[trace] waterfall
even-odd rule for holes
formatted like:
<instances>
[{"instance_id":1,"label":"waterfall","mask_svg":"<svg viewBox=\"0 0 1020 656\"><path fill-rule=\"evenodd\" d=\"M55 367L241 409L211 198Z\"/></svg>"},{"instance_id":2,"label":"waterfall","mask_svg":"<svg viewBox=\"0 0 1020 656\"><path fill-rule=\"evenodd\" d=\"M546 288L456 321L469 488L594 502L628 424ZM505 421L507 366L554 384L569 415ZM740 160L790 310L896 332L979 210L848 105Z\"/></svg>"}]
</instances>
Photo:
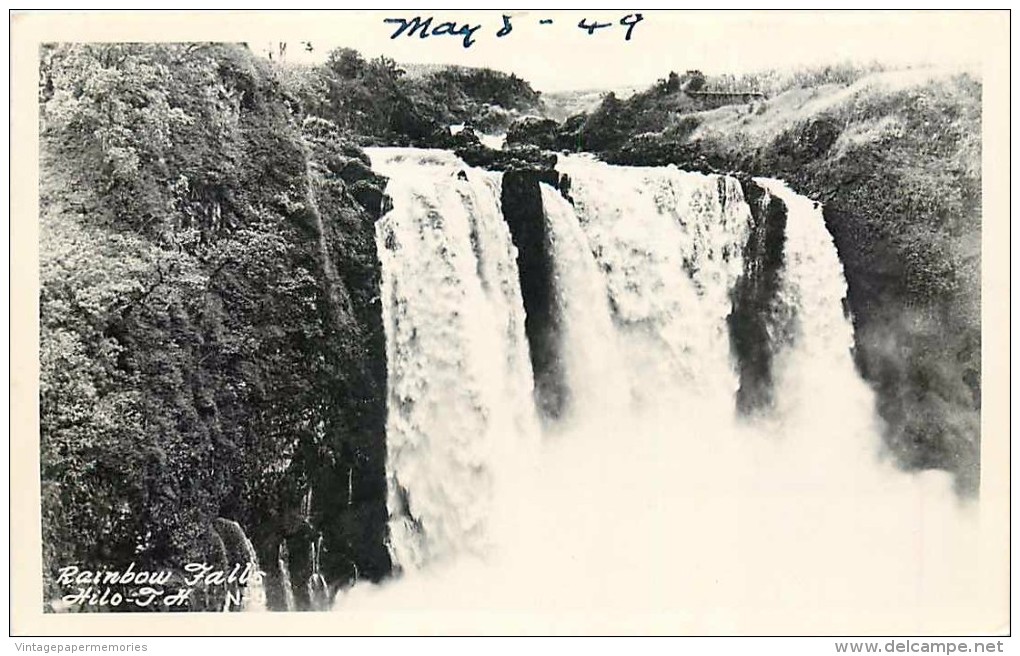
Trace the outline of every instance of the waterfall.
<instances>
[{"instance_id":1,"label":"waterfall","mask_svg":"<svg viewBox=\"0 0 1020 656\"><path fill-rule=\"evenodd\" d=\"M756 182L787 206L784 258L786 262L780 278L779 291L774 313L771 349L774 358L777 411L786 426L799 426L801 435L814 443L800 453L810 453L832 466L846 467L850 458L864 468L880 445L878 437L880 428L875 410L874 394L857 373L852 356L854 341L853 325L846 311L847 286L833 240L825 226L820 204L793 191L782 181L757 177ZM817 434L823 431L833 433L822 450L817 449ZM839 432L827 430L829 417L839 417L842 425Z\"/></svg>"},{"instance_id":2,"label":"waterfall","mask_svg":"<svg viewBox=\"0 0 1020 656\"><path fill-rule=\"evenodd\" d=\"M310 605L312 610L323 610L329 607L329 586L321 571L322 536L319 537L309 543L309 553L310 573L306 585Z\"/></svg>"},{"instance_id":3,"label":"waterfall","mask_svg":"<svg viewBox=\"0 0 1020 656\"><path fill-rule=\"evenodd\" d=\"M277 560L278 572L284 597L284 607L286 611L295 611L297 607L291 576L288 563L289 559L289 553L286 545L286 541L281 541L278 548Z\"/></svg>"},{"instance_id":4,"label":"waterfall","mask_svg":"<svg viewBox=\"0 0 1020 656\"><path fill-rule=\"evenodd\" d=\"M613 321L609 296L596 260L579 225L572 206L556 189L542 183L541 190L544 213L547 224L554 270L554 298L562 330L560 337L562 356L567 374L567 387L573 391L571 413L575 421L587 417L611 415L628 407L633 383L625 367Z\"/></svg>"},{"instance_id":5,"label":"waterfall","mask_svg":"<svg viewBox=\"0 0 1020 656\"><path fill-rule=\"evenodd\" d=\"M389 372L387 436L391 558L398 568L416 569L426 562L460 552L484 552L489 538L487 527L497 467L505 455L537 437L537 421L531 398L532 380L524 328L524 313L515 263L516 253L500 211L501 175L468 167L449 152L409 149L369 149L375 169L391 178L386 190L394 208L377 223L377 243L383 271L382 302Z\"/></svg>"},{"instance_id":6,"label":"waterfall","mask_svg":"<svg viewBox=\"0 0 1020 656\"><path fill-rule=\"evenodd\" d=\"M238 522L218 517L214 523L214 528L225 547L227 565L233 563L235 568L240 569L244 564L239 610L247 612L262 612L268 610L264 580L264 573L261 569L256 551L251 541ZM231 611L232 596L228 594L224 603L224 611Z\"/></svg>"},{"instance_id":7,"label":"waterfall","mask_svg":"<svg viewBox=\"0 0 1020 656\"><path fill-rule=\"evenodd\" d=\"M254 546L249 538L245 534L244 539L245 552L248 558L248 562L253 568L255 573L245 586L242 601L242 610L248 612L260 612L268 610L266 595L262 573Z\"/></svg>"},{"instance_id":8,"label":"waterfall","mask_svg":"<svg viewBox=\"0 0 1020 656\"><path fill-rule=\"evenodd\" d=\"M561 156L556 170L570 179L563 192L540 182L541 229L518 207L509 231L502 175L469 167L449 152L386 148L370 150L374 168L388 177L392 209L377 223L388 368L387 434L391 554L400 576L381 586L358 584L347 590L335 608L419 609L428 607L586 613L671 612L678 626L728 632L755 625L752 617L801 618L812 627L841 627L838 609L869 610L877 618L953 611L955 594L988 585L968 565L977 545L971 518L954 505L948 474L906 475L882 458L874 395L853 367L853 326L844 309L847 288L840 262L818 205L775 180L745 181L675 169L611 166L584 156ZM522 288L552 290L547 345L569 394L568 412L538 421ZM761 412L742 417L737 408L743 358L768 353L767 402ZM522 286L514 234L545 250L552 265L530 268L552 279ZM775 223L745 202L745 189L783 207L782 222ZM733 333L755 311L753 355L733 348ZM769 261L759 259L762 236L768 237ZM752 297L738 317L734 299Z\"/></svg>"},{"instance_id":9,"label":"waterfall","mask_svg":"<svg viewBox=\"0 0 1020 656\"><path fill-rule=\"evenodd\" d=\"M655 168L609 166L581 156L562 157L558 169L568 175L579 224L601 270L628 365L621 373L633 380L633 393L643 404L697 406L701 412L731 413L733 394L738 385L730 359L726 318L731 311L730 290L743 269L741 255L752 217L735 179L684 172L673 167Z\"/></svg>"},{"instance_id":10,"label":"waterfall","mask_svg":"<svg viewBox=\"0 0 1020 656\"><path fill-rule=\"evenodd\" d=\"M789 356L795 360L786 363L788 394L798 397L809 392L816 395L836 388L843 399L849 391L857 403L868 395L866 386L857 374L851 356L854 340L852 323L843 309L847 291L842 265L838 258L832 238L825 227L820 204L797 194L781 181L759 178L755 181L787 205L785 256L787 263L782 275L780 289L780 314L787 316L792 323L784 332L789 343L781 343L778 347L796 346ZM854 414L867 415L867 411Z\"/></svg>"}]
</instances>

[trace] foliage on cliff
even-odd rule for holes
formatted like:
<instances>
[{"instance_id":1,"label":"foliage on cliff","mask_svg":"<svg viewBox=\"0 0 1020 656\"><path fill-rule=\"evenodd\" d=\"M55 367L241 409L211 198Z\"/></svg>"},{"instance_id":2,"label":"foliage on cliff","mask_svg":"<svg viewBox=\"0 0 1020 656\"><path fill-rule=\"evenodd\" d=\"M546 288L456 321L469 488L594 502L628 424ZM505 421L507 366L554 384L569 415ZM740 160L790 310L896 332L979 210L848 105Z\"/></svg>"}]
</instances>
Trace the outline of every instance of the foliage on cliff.
<instances>
[{"instance_id":1,"label":"foliage on cliff","mask_svg":"<svg viewBox=\"0 0 1020 656\"><path fill-rule=\"evenodd\" d=\"M412 97L421 99L420 104L441 124L469 123L477 129L488 132L502 131L516 118L524 114L538 112L541 108L540 94L533 89L530 84L515 75L483 68L445 67L419 77L409 77L408 82L409 92Z\"/></svg>"},{"instance_id":2,"label":"foliage on cliff","mask_svg":"<svg viewBox=\"0 0 1020 656\"><path fill-rule=\"evenodd\" d=\"M484 68L442 67L408 71L384 56L366 61L356 50L341 48L330 53L325 63L317 66L292 66L288 72L291 87L307 113L329 120L367 142L383 144L431 145L437 133L445 132L449 125L467 123L482 131L500 131L524 113L537 112L541 105L540 96L527 82L515 76Z\"/></svg>"},{"instance_id":3,"label":"foliage on cliff","mask_svg":"<svg viewBox=\"0 0 1020 656\"><path fill-rule=\"evenodd\" d=\"M279 541L332 526L323 563L337 579L358 569L363 576L380 578L390 567L382 543L385 518L383 459L384 375L372 217L378 215L381 192L363 154L326 121L305 118L275 68L240 46L217 44L96 44L44 46L41 72L40 399L44 566L49 596L67 592L51 587L54 568L69 565L106 569L134 562L143 569L178 569L186 562L214 560L216 517L232 518L249 529L264 564L274 562ZM306 519L297 512L308 489L330 500Z\"/></svg>"}]
</instances>

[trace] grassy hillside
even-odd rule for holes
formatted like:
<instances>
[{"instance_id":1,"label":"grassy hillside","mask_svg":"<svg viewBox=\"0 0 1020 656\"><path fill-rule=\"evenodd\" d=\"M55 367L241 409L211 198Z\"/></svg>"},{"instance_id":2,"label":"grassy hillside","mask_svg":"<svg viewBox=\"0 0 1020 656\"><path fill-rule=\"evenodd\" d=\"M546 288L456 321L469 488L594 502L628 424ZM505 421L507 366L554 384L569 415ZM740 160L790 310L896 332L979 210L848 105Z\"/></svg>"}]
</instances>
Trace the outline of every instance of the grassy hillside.
<instances>
[{"instance_id":1,"label":"grassy hillside","mask_svg":"<svg viewBox=\"0 0 1020 656\"><path fill-rule=\"evenodd\" d=\"M667 111L664 97L653 103L604 103L567 138L613 162L652 165L674 163L683 168L740 172L785 179L799 192L824 202L826 219L845 267L857 340L857 360L861 371L877 391L889 448L907 468L943 468L957 473L961 490L974 491L978 480L980 420L981 83L972 73L925 69L882 72L861 69L833 73L790 78L798 83L777 82L785 90L765 100L702 111Z\"/></svg>"}]
</instances>

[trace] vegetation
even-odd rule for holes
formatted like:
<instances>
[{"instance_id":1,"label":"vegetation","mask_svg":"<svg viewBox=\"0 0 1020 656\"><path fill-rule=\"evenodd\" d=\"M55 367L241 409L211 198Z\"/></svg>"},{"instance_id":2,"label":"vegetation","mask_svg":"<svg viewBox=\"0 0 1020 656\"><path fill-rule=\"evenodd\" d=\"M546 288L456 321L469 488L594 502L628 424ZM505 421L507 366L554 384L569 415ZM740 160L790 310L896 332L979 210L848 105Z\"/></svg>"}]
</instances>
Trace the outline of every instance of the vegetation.
<instances>
[{"instance_id":1,"label":"vegetation","mask_svg":"<svg viewBox=\"0 0 1020 656\"><path fill-rule=\"evenodd\" d=\"M450 125L468 123L480 130L492 132L503 130L516 118L528 112L538 112L541 105L539 94L520 78L493 70L458 67L429 68L409 74L392 60L382 57L366 61L356 50L341 48L331 53L322 66L288 68L288 75L294 94L300 99L305 112L329 120L368 143L432 145Z\"/></svg>"},{"instance_id":2,"label":"vegetation","mask_svg":"<svg viewBox=\"0 0 1020 656\"><path fill-rule=\"evenodd\" d=\"M794 89L807 89L829 85L849 85L867 76L887 70L886 66L878 62L862 63L843 62L829 65L778 70L771 69L737 75L731 74L714 75L705 79L707 88L720 91L733 92L753 91L763 93L769 98Z\"/></svg>"},{"instance_id":3,"label":"vegetation","mask_svg":"<svg viewBox=\"0 0 1020 656\"><path fill-rule=\"evenodd\" d=\"M761 94L767 98L793 89L817 87L828 84L849 84L882 68L879 64L861 65L844 64L787 71L765 71L737 76L730 74L708 76L697 70L689 70L682 74L671 72L652 86L621 98L614 92L606 93L597 105L588 111L570 116L562 128L563 142L574 144L573 148L597 152L620 147L639 135L655 134L667 129L682 130L688 123L687 116L693 113L734 104L734 98L719 94ZM563 104L577 101L572 97L568 97ZM553 118L566 118L556 114Z\"/></svg>"},{"instance_id":4,"label":"vegetation","mask_svg":"<svg viewBox=\"0 0 1020 656\"><path fill-rule=\"evenodd\" d=\"M527 82L513 75L491 70L460 67L445 67L421 77L408 79L409 94L413 97L422 99L420 103L436 121L444 125L467 123L484 132L505 131L512 121L525 114L539 112L542 106L540 96Z\"/></svg>"},{"instance_id":5,"label":"vegetation","mask_svg":"<svg viewBox=\"0 0 1020 656\"><path fill-rule=\"evenodd\" d=\"M334 124L304 116L275 68L240 45L48 45L43 52L40 84L42 159L40 266L41 376L40 387L44 565L48 599L68 593L53 586L55 568L66 565L179 570L187 561L214 562L216 517L236 520L250 531L263 564L275 562L279 543L325 532L323 566L331 580L383 576L390 568L384 546L384 362L372 220L382 195L363 155ZM308 518L300 513L301 500L310 490L329 504L313 504ZM307 540L291 552L308 552Z\"/></svg>"}]
</instances>

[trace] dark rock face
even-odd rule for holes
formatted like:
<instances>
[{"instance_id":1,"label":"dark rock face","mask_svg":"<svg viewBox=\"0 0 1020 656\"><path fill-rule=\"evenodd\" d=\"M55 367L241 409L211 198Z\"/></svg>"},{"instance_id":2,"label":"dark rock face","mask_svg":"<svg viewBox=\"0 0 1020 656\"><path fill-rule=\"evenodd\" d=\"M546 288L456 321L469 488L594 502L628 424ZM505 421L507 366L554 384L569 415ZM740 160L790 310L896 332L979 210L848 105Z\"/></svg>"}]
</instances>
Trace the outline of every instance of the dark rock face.
<instances>
[{"instance_id":1,"label":"dark rock face","mask_svg":"<svg viewBox=\"0 0 1020 656\"><path fill-rule=\"evenodd\" d=\"M377 219L381 217L384 212L384 202L385 196L381 187L373 184L366 180L359 180L350 187L350 193L358 203L368 212L372 219Z\"/></svg>"},{"instance_id":2,"label":"dark rock face","mask_svg":"<svg viewBox=\"0 0 1020 656\"><path fill-rule=\"evenodd\" d=\"M507 131L506 140L507 145L530 145L549 150L558 149L559 141L559 125L553 120L534 117L526 117L514 122Z\"/></svg>"},{"instance_id":3,"label":"dark rock face","mask_svg":"<svg viewBox=\"0 0 1020 656\"><path fill-rule=\"evenodd\" d=\"M370 169L364 152L335 133L308 134L309 209L318 215L315 244L321 255L323 275L330 271L330 285L336 288L337 307L325 324L325 334L317 337L325 343L348 343L351 348L325 352L317 365L331 382L323 387L321 398L326 417L316 438L300 441L281 484L280 495L263 503L251 524L257 552L264 569L272 572L266 594L273 609L282 609L284 583L279 577L278 558L283 544L298 610L317 609L305 583L313 575L312 545L319 546L316 572L334 589L345 586L360 578L377 582L390 573L391 565L385 543L388 519L385 476L386 366L384 327L378 299L381 269L375 246L374 220L387 210L387 198L382 192L387 180Z\"/></svg>"},{"instance_id":4,"label":"dark rock face","mask_svg":"<svg viewBox=\"0 0 1020 656\"><path fill-rule=\"evenodd\" d=\"M543 417L554 418L561 416L568 402L563 365L560 355L560 320L554 301L554 284L553 265L539 184L543 182L556 187L558 182L557 171L550 169L524 168L504 172L502 190L502 210L518 252L517 261L524 306L526 311L525 328L530 347L530 353L535 380L536 403Z\"/></svg>"},{"instance_id":5,"label":"dark rock face","mask_svg":"<svg viewBox=\"0 0 1020 656\"><path fill-rule=\"evenodd\" d=\"M741 181L745 198L752 211L753 227L743 250L744 271L731 293L733 309L727 320L730 334L731 350L738 364L740 385L737 395L737 408L742 415L751 415L771 407L773 400L772 358L774 345L770 343L769 326L779 285L785 239L786 206L748 178Z\"/></svg>"},{"instance_id":6,"label":"dark rock face","mask_svg":"<svg viewBox=\"0 0 1020 656\"><path fill-rule=\"evenodd\" d=\"M384 210L384 197L381 191L386 179L373 173L370 177L362 178L346 189L367 212L351 212L338 189L318 200L327 232L325 239L348 298L351 318L358 327L359 348L349 358L333 364L341 374L342 385L331 391L337 412L333 433L319 449L328 448L329 454L305 453L303 462L313 493L309 519L323 540L320 568L328 582L342 584L358 577L376 581L390 573L390 561L385 545L387 515L385 473L386 369L385 340L381 309L378 302L381 268L376 251L373 220ZM291 554L305 553L310 547L294 545Z\"/></svg>"},{"instance_id":7,"label":"dark rock face","mask_svg":"<svg viewBox=\"0 0 1020 656\"><path fill-rule=\"evenodd\" d=\"M469 165L496 171L535 169L551 170L555 168L557 157L554 153L546 152L535 146L527 146L496 150L478 144L456 149L455 153Z\"/></svg>"},{"instance_id":8,"label":"dark rock face","mask_svg":"<svg viewBox=\"0 0 1020 656\"><path fill-rule=\"evenodd\" d=\"M572 184L572 180L568 174L564 173L559 176L558 184L557 186L562 196L572 204L574 204L574 200L571 194Z\"/></svg>"},{"instance_id":9,"label":"dark rock face","mask_svg":"<svg viewBox=\"0 0 1020 656\"><path fill-rule=\"evenodd\" d=\"M554 271L540 188L541 182L560 189L561 183L569 187L569 180L561 180L555 168L557 156L535 145L518 145L497 151L477 144L456 150L456 154L469 165L504 172L501 193L502 212L518 251L517 260L522 296L526 313L525 326L535 382L536 404L542 417L552 419L562 416L569 402L563 365L560 355L560 318L555 304Z\"/></svg>"},{"instance_id":10,"label":"dark rock face","mask_svg":"<svg viewBox=\"0 0 1020 656\"><path fill-rule=\"evenodd\" d=\"M321 119L307 119L302 127L313 154L312 161L314 170L319 171L327 182L339 183L349 192L351 197L365 210L372 219L378 219L383 212L383 189L387 182L386 178L375 173L371 168L371 162L366 153L355 144L341 137L335 126Z\"/></svg>"},{"instance_id":11,"label":"dark rock face","mask_svg":"<svg viewBox=\"0 0 1020 656\"><path fill-rule=\"evenodd\" d=\"M556 144L558 149L573 152L582 150L582 146L584 142L583 129L587 118L587 114L578 114L567 118L558 128Z\"/></svg>"},{"instance_id":12,"label":"dark rock face","mask_svg":"<svg viewBox=\"0 0 1020 656\"><path fill-rule=\"evenodd\" d=\"M663 137L659 135L640 135L626 141L621 146L602 152L601 156L607 163L634 166L664 166L673 164L684 170L716 174L727 174L732 172L732 164L712 155L704 153L696 146L674 137Z\"/></svg>"},{"instance_id":13,"label":"dark rock face","mask_svg":"<svg viewBox=\"0 0 1020 656\"><path fill-rule=\"evenodd\" d=\"M835 202L825 205L824 216L843 264L848 286L848 302L855 330L855 360L862 375L876 391L877 409L885 422L885 441L904 467L911 469L948 469L957 475L957 489L965 494L977 493L980 481L980 422L981 334L943 301L918 298L904 290L904 263L886 237L866 228L866 224Z\"/></svg>"},{"instance_id":14,"label":"dark rock face","mask_svg":"<svg viewBox=\"0 0 1020 656\"><path fill-rule=\"evenodd\" d=\"M346 161L342 166L339 172L339 177L349 186L361 181L367 181L377 186L385 183L385 179L373 172L369 164L364 163L362 160L354 158Z\"/></svg>"},{"instance_id":15,"label":"dark rock face","mask_svg":"<svg viewBox=\"0 0 1020 656\"><path fill-rule=\"evenodd\" d=\"M466 126L456 134L452 134L448 128L443 127L436 130L431 134L427 140L427 147L448 149L469 148L482 145L480 140L473 128Z\"/></svg>"}]
</instances>

